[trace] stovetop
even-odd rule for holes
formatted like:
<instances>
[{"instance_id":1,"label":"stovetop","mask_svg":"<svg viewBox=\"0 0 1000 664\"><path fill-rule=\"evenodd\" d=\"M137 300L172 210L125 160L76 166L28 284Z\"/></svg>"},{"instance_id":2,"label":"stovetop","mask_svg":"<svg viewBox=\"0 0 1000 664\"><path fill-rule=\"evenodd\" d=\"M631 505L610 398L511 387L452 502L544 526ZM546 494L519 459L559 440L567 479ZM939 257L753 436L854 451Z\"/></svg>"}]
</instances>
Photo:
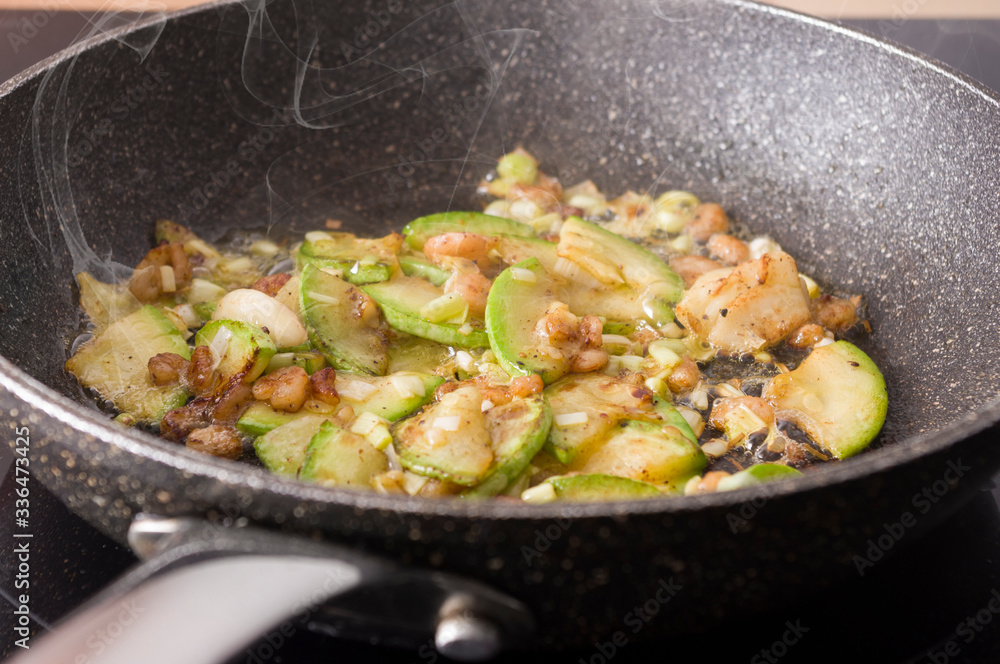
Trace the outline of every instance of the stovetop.
<instances>
[{"instance_id":1,"label":"stovetop","mask_svg":"<svg viewBox=\"0 0 1000 664\"><path fill-rule=\"evenodd\" d=\"M777 612L756 614L688 638L652 641L618 649L607 635L593 634L594 647L573 653L503 656L499 662L579 662L594 664L663 661L748 661L752 663L804 661L959 663L1000 662L1000 490L988 487L962 511L919 541L911 542L885 565L874 565L853 581ZM34 482L32 486L32 630L37 637L134 563L133 554L95 531ZM930 54L1000 91L1000 21L870 21L843 22ZM297 625L290 635L274 631L233 658L228 664L308 664L328 661L431 664L444 660L429 650L400 651L312 633ZM89 15L45 11L44 26L26 27L36 12L0 12L0 82L73 41L88 26ZM0 520L5 552L0 557L0 594L10 602L17 568L10 552L12 518ZM0 514L13 515L16 487L8 445L0 445ZM0 603L0 657L16 652L13 608Z\"/></svg>"}]
</instances>

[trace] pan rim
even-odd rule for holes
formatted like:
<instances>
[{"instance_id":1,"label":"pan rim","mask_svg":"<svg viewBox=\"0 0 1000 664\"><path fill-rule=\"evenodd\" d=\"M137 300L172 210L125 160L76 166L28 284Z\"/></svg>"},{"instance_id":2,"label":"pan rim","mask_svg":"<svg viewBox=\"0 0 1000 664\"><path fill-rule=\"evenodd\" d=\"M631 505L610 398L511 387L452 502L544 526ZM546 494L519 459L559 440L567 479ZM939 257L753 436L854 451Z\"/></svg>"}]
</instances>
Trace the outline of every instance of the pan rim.
<instances>
[{"instance_id":1,"label":"pan rim","mask_svg":"<svg viewBox=\"0 0 1000 664\"><path fill-rule=\"evenodd\" d=\"M1000 393L946 427L903 438L892 445L825 467L822 471L770 485L764 485L731 492L637 501L535 505L403 497L316 486L276 476L251 466L218 459L190 451L147 433L122 429L98 411L62 395L21 370L5 357L0 355L0 385L29 406L81 433L90 435L122 451L182 474L267 492L298 502L309 501L368 511L385 511L412 516L437 516L458 519L520 519L546 521L556 518L623 518L631 515L680 514L712 508L731 508L762 497L776 497L809 492L873 475L944 450L1000 423ZM827 20L749 0L711 0L716 4L780 17L835 33L904 59L960 85L1000 109L1000 94L946 65L899 44ZM88 38L34 65L0 85L0 99L63 62L122 35L181 17L225 6L241 4L241 0L218 0L209 3L152 17Z\"/></svg>"}]
</instances>

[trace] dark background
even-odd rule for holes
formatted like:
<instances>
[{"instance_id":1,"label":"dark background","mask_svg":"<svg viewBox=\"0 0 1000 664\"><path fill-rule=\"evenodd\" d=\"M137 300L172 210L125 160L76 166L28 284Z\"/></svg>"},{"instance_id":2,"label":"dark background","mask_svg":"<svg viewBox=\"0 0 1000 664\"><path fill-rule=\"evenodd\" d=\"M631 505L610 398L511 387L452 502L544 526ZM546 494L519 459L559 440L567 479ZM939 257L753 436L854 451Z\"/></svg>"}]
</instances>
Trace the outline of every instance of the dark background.
<instances>
[{"instance_id":1,"label":"dark background","mask_svg":"<svg viewBox=\"0 0 1000 664\"><path fill-rule=\"evenodd\" d=\"M784 636L787 622L808 629L780 660L784 662L1000 662L1000 619L987 608L993 589L1000 590L1000 511L996 492L985 487L981 497L950 522L835 593L827 594L778 614L762 614L707 635L693 635L688 642L654 642L620 650L613 657L616 662L679 661L770 661L759 654ZM45 491L38 482L31 481L32 544L31 581L32 626L36 638L134 562L132 554L91 529ZM898 22L870 20L842 22L934 56L994 89L1000 91L1000 21L916 20ZM70 12L0 12L0 83L89 33L94 16ZM431 662L433 658L314 635L301 630L263 661L293 663L320 662ZM0 446L0 539L5 550L0 559L0 657L15 652L12 607L5 607L13 590L14 563L9 553L14 504L13 457L6 443ZM596 649L571 654L506 657L503 661L534 662L600 662L605 657ZM232 664L257 661L250 654L267 654L271 649L261 642L232 660ZM610 635L594 635L594 642L607 641Z\"/></svg>"}]
</instances>

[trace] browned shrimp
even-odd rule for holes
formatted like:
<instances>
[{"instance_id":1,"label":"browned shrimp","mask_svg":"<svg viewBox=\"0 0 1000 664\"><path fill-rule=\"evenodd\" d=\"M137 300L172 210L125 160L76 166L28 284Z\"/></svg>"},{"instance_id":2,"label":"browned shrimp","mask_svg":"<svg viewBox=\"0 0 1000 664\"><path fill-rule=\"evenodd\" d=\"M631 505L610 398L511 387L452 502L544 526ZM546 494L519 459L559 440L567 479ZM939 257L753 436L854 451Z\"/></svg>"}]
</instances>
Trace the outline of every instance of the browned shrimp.
<instances>
[{"instance_id":1,"label":"browned shrimp","mask_svg":"<svg viewBox=\"0 0 1000 664\"><path fill-rule=\"evenodd\" d=\"M858 321L856 307L852 302L829 295L825 295L812 301L816 320L825 327L835 332L841 332L853 326Z\"/></svg>"},{"instance_id":2,"label":"browned shrimp","mask_svg":"<svg viewBox=\"0 0 1000 664\"><path fill-rule=\"evenodd\" d=\"M695 241L702 243L708 241L711 236L718 233L727 233L729 225L729 220L724 210L720 205L713 203L705 203L699 205L695 210L695 216L686 226L687 231Z\"/></svg>"},{"instance_id":3,"label":"browned shrimp","mask_svg":"<svg viewBox=\"0 0 1000 664\"><path fill-rule=\"evenodd\" d=\"M690 357L684 357L679 365L676 366L670 375L667 380L669 388L674 392L679 393L692 389L697 385L701 378L701 373L696 363Z\"/></svg>"},{"instance_id":4,"label":"browned shrimp","mask_svg":"<svg viewBox=\"0 0 1000 664\"><path fill-rule=\"evenodd\" d=\"M707 245L710 255L728 265L737 265L750 259L750 253L748 245L741 240L730 235L724 234L715 234L709 240Z\"/></svg>"},{"instance_id":5,"label":"browned shrimp","mask_svg":"<svg viewBox=\"0 0 1000 664\"><path fill-rule=\"evenodd\" d=\"M714 402L709 421L712 426L720 430L724 428L725 419L727 415L737 408L746 408L768 425L774 422L774 413L771 405L759 397L744 396L719 399Z\"/></svg>"},{"instance_id":6,"label":"browned shrimp","mask_svg":"<svg viewBox=\"0 0 1000 664\"><path fill-rule=\"evenodd\" d=\"M488 294L492 281L479 272L464 273L456 272L444 284L444 293L455 293L462 297L468 304L470 313L477 316L483 316L485 312Z\"/></svg>"},{"instance_id":7,"label":"browned shrimp","mask_svg":"<svg viewBox=\"0 0 1000 664\"><path fill-rule=\"evenodd\" d=\"M432 237L425 242L423 250L427 258L437 263L441 257L459 257L475 262L480 269L487 269L496 261L489 255L490 251L496 247L497 238L485 236L473 233L457 232L450 232Z\"/></svg>"},{"instance_id":8,"label":"browned shrimp","mask_svg":"<svg viewBox=\"0 0 1000 664\"><path fill-rule=\"evenodd\" d=\"M288 412L298 412L309 396L310 390L310 379L307 373L301 366L291 366L279 369L258 379L253 386L253 395L255 399L269 402L273 409Z\"/></svg>"},{"instance_id":9,"label":"browned shrimp","mask_svg":"<svg viewBox=\"0 0 1000 664\"><path fill-rule=\"evenodd\" d=\"M824 332L823 327L814 323L808 323L799 328L792 334L788 340L788 344L794 348L803 349L811 347L824 338Z\"/></svg>"},{"instance_id":10,"label":"browned shrimp","mask_svg":"<svg viewBox=\"0 0 1000 664\"><path fill-rule=\"evenodd\" d=\"M686 288L690 288L701 275L723 267L723 265L717 261L698 255L682 255L671 258L669 262L670 267L683 279Z\"/></svg>"},{"instance_id":11,"label":"browned shrimp","mask_svg":"<svg viewBox=\"0 0 1000 664\"><path fill-rule=\"evenodd\" d=\"M129 281L129 290L141 302L152 302L163 292L173 292L188 284L192 276L192 267L185 253L182 245L178 241L159 245L150 250L136 267ZM171 267L173 285L167 288L160 267Z\"/></svg>"}]
</instances>

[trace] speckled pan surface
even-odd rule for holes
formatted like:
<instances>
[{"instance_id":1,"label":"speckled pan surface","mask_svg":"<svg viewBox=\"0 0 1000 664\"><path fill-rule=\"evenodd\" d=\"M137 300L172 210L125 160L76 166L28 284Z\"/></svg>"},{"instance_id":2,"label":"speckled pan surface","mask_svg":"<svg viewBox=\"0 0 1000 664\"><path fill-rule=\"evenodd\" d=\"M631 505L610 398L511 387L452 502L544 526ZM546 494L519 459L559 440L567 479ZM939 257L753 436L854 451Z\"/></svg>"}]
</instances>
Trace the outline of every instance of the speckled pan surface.
<instances>
[{"instance_id":1,"label":"speckled pan surface","mask_svg":"<svg viewBox=\"0 0 1000 664\"><path fill-rule=\"evenodd\" d=\"M20 78L0 91L0 400L5 441L22 425L30 428L36 475L78 512L118 539L139 510L239 518L341 540L412 563L475 575L529 602L547 627L535 645L587 643L620 628L623 616L671 576L682 585L658 631L701 628L718 618L777 603L855 572L853 558L926 487L969 467L919 527L927 527L1000 463L993 426L1000 417L1000 327L996 311L1000 298L1000 108L996 96L903 50L806 18L742 2L411 2L273 3L264 9L221 3L102 40ZM251 468L197 457L163 442L112 428L63 371L64 349L78 327L71 275L81 268L109 276L144 255L155 218L171 217L212 238L240 225L293 233L331 216L374 234L430 211L470 206L474 184L501 153L522 142L566 183L590 177L607 190L685 188L724 205L735 218L772 235L822 281L866 294L874 332L867 346L891 386L884 448L767 492L634 504L534 508L407 500L323 490L272 478Z\"/></svg>"}]
</instances>

